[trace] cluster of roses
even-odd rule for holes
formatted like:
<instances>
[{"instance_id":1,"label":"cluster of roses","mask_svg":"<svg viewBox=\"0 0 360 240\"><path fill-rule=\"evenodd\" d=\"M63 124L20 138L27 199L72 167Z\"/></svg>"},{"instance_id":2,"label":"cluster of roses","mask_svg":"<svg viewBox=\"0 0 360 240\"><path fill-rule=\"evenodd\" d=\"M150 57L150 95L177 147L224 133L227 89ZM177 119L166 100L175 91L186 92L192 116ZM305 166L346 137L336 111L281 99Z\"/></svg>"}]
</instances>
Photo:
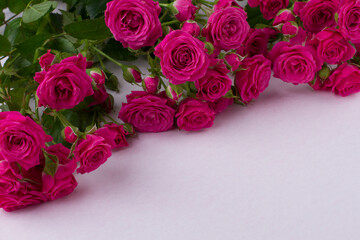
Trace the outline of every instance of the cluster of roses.
<instances>
[{"instance_id":1,"label":"cluster of roses","mask_svg":"<svg viewBox=\"0 0 360 240\"><path fill-rule=\"evenodd\" d=\"M39 84L37 89L38 105L46 107L50 111L46 111L42 114L51 114L59 118L64 124L63 133L64 139L73 146L69 148L60 143L51 144L52 137L46 134L37 117L32 118L13 111L0 113L0 207L7 211L11 211L35 204L64 197L73 192L78 184L73 174L75 171L81 174L92 172L105 162L111 155L111 149L127 146L126 135L130 134L123 126L113 123L106 124L99 128L94 127L86 132L81 132L62 116L60 110L73 108L84 101L85 97L91 97L89 107L96 105L103 105L107 106L106 102L109 97L104 87L105 76L102 71L86 68L91 66L82 55L67 58L58 63L54 63L56 57L49 52L40 58L40 64L43 70L35 75L35 79Z\"/></svg>"}]
</instances>

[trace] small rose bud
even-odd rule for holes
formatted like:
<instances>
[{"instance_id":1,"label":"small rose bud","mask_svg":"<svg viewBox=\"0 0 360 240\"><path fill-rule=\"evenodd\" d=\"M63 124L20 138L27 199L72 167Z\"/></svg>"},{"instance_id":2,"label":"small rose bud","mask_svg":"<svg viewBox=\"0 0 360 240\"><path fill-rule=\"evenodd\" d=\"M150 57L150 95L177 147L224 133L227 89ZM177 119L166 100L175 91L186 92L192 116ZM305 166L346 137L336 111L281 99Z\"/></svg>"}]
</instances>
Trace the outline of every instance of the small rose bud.
<instances>
[{"instance_id":1,"label":"small rose bud","mask_svg":"<svg viewBox=\"0 0 360 240\"><path fill-rule=\"evenodd\" d=\"M93 79L95 81L96 85L104 85L105 83L106 78L105 74L102 70L95 68L94 69L90 69L90 75Z\"/></svg>"},{"instance_id":2,"label":"small rose bud","mask_svg":"<svg viewBox=\"0 0 360 240\"><path fill-rule=\"evenodd\" d=\"M208 51L208 54L211 55L214 53L214 49L215 49L213 44L209 42L205 42L205 47Z\"/></svg>"},{"instance_id":3,"label":"small rose bud","mask_svg":"<svg viewBox=\"0 0 360 240\"><path fill-rule=\"evenodd\" d=\"M48 52L40 57L39 62L40 65L43 70L48 70L48 69L52 64L55 58L55 55L51 54L51 50L48 50Z\"/></svg>"},{"instance_id":4,"label":"small rose bud","mask_svg":"<svg viewBox=\"0 0 360 240\"><path fill-rule=\"evenodd\" d=\"M287 35L294 36L298 33L299 29L299 28L296 22L290 21L291 22L287 22L283 25L281 30L284 35Z\"/></svg>"},{"instance_id":5,"label":"small rose bud","mask_svg":"<svg viewBox=\"0 0 360 240\"><path fill-rule=\"evenodd\" d=\"M227 63L231 66L231 71L236 71L239 67L241 63L241 61L240 57L236 54L229 54L225 56L225 59Z\"/></svg>"},{"instance_id":6,"label":"small rose bud","mask_svg":"<svg viewBox=\"0 0 360 240\"><path fill-rule=\"evenodd\" d=\"M178 20L182 22L191 19L192 21L195 17L195 14L198 8L193 5L191 0L176 0L172 3L172 7L171 9L177 19Z\"/></svg>"},{"instance_id":7,"label":"small rose bud","mask_svg":"<svg viewBox=\"0 0 360 240\"><path fill-rule=\"evenodd\" d=\"M142 81L141 77L141 73L136 69L132 67L129 67L125 65L122 68L123 72L123 76L124 80L130 83L134 83L135 82L140 83Z\"/></svg>"},{"instance_id":8,"label":"small rose bud","mask_svg":"<svg viewBox=\"0 0 360 240\"><path fill-rule=\"evenodd\" d=\"M283 9L282 11L281 9L275 18L273 24L273 26L275 26L279 24L284 23L291 21L295 21L296 20L294 15L293 14L291 10L287 9Z\"/></svg>"},{"instance_id":9,"label":"small rose bud","mask_svg":"<svg viewBox=\"0 0 360 240\"><path fill-rule=\"evenodd\" d=\"M189 33L190 34L194 37L198 37L200 35L200 31L201 31L200 27L195 21L189 20L187 21L183 24L181 31L182 30Z\"/></svg>"},{"instance_id":10,"label":"small rose bud","mask_svg":"<svg viewBox=\"0 0 360 240\"><path fill-rule=\"evenodd\" d=\"M318 72L318 76L322 79L324 79L322 80L328 79L329 75L330 77L331 71L328 66L324 65L323 65L322 69Z\"/></svg>"},{"instance_id":11,"label":"small rose bud","mask_svg":"<svg viewBox=\"0 0 360 240\"><path fill-rule=\"evenodd\" d=\"M147 92L151 94L153 94L157 92L159 84L159 78L155 76L149 76L144 79L142 83L143 89Z\"/></svg>"},{"instance_id":12,"label":"small rose bud","mask_svg":"<svg viewBox=\"0 0 360 240\"><path fill-rule=\"evenodd\" d=\"M178 101L182 95L182 92L178 93L169 85L166 89L166 95L171 99L175 101ZM178 84L177 86L181 88ZM179 88L178 90L180 90Z\"/></svg>"},{"instance_id":13,"label":"small rose bud","mask_svg":"<svg viewBox=\"0 0 360 240\"><path fill-rule=\"evenodd\" d=\"M78 132L78 130L76 127L75 131L69 126L68 126L64 129L63 134L64 134L64 138L67 142L72 143L73 143L77 140L78 136L77 136L76 132Z\"/></svg>"}]
</instances>

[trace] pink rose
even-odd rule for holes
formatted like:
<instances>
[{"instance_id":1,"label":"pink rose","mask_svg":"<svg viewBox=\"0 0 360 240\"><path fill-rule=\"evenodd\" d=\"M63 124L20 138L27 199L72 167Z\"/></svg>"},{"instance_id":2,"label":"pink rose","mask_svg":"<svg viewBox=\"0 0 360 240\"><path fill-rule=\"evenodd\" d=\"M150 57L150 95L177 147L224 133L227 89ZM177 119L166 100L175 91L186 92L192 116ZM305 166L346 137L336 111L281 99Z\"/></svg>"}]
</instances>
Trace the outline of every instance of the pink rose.
<instances>
[{"instance_id":1,"label":"pink rose","mask_svg":"<svg viewBox=\"0 0 360 240\"><path fill-rule=\"evenodd\" d=\"M325 79L321 79L317 74L316 79L316 80L313 85L312 82L307 83L316 91L323 90L332 90L333 84L333 83L329 78Z\"/></svg>"},{"instance_id":2,"label":"pink rose","mask_svg":"<svg viewBox=\"0 0 360 240\"><path fill-rule=\"evenodd\" d=\"M22 191L10 194L0 194L0 208L2 208L6 211L9 212L27 207L28 206L38 204L47 201L47 199L44 194L39 191L25 189Z\"/></svg>"},{"instance_id":3,"label":"pink rose","mask_svg":"<svg viewBox=\"0 0 360 240\"><path fill-rule=\"evenodd\" d=\"M131 92L133 93L127 96L127 103L123 103L121 109L119 113L119 118L125 122L132 124L137 131L142 132L159 132L166 131L172 128L174 123L174 118L175 110L167 105L167 101L165 98L154 95L147 94L146 92Z\"/></svg>"},{"instance_id":4,"label":"pink rose","mask_svg":"<svg viewBox=\"0 0 360 240\"><path fill-rule=\"evenodd\" d=\"M20 191L22 185L18 180L22 177L15 174L14 175L14 171L10 165L10 163L6 161L0 161L0 194L7 194L16 192Z\"/></svg>"},{"instance_id":5,"label":"pink rose","mask_svg":"<svg viewBox=\"0 0 360 240\"><path fill-rule=\"evenodd\" d=\"M313 34L309 32L307 32L300 26L299 25L297 34L295 36L291 36L290 41L291 44L296 45L302 45L304 44L306 40L311 38Z\"/></svg>"},{"instance_id":6,"label":"pink rose","mask_svg":"<svg viewBox=\"0 0 360 240\"><path fill-rule=\"evenodd\" d=\"M73 129L69 126L67 126L64 130L64 135L65 141L66 141L70 143L74 143L78 137L77 136Z\"/></svg>"},{"instance_id":7,"label":"pink rose","mask_svg":"<svg viewBox=\"0 0 360 240\"><path fill-rule=\"evenodd\" d=\"M153 46L158 38L162 36L162 30L159 18L161 10L159 3L151 0L114 0L107 3L107 7L105 13L105 22L117 41L121 42L125 48L129 47L135 50L148 46Z\"/></svg>"},{"instance_id":8,"label":"pink rose","mask_svg":"<svg viewBox=\"0 0 360 240\"><path fill-rule=\"evenodd\" d=\"M218 0L216 4L214 6L214 11L219 11L217 10L222 9L230 7L240 7L240 5L234 0Z\"/></svg>"},{"instance_id":9,"label":"pink rose","mask_svg":"<svg viewBox=\"0 0 360 240\"><path fill-rule=\"evenodd\" d=\"M159 82L160 84L159 78L155 76L155 77L148 76L150 77L146 77L143 81L143 87L145 91L151 94L153 94L157 92L159 87Z\"/></svg>"},{"instance_id":10,"label":"pink rose","mask_svg":"<svg viewBox=\"0 0 360 240\"><path fill-rule=\"evenodd\" d=\"M55 55L51 54L51 50L48 50L48 52L40 57L39 62L40 65L43 70L47 70L52 64L55 58Z\"/></svg>"},{"instance_id":11,"label":"pink rose","mask_svg":"<svg viewBox=\"0 0 360 240\"><path fill-rule=\"evenodd\" d=\"M209 107L216 113L214 114L218 114L225 110L228 106L232 105L234 102L233 98L220 98L213 102L208 102Z\"/></svg>"},{"instance_id":12,"label":"pink rose","mask_svg":"<svg viewBox=\"0 0 360 240\"><path fill-rule=\"evenodd\" d=\"M269 36L269 32L265 29L250 29L250 30L243 44L237 51L240 55L245 56L245 55L252 56L260 54L266 54L268 49Z\"/></svg>"},{"instance_id":13,"label":"pink rose","mask_svg":"<svg viewBox=\"0 0 360 240\"><path fill-rule=\"evenodd\" d=\"M96 84L97 90L94 90L94 94L92 96L94 100L90 105L89 103L90 108L92 106L103 104L109 96L105 88L105 79L106 81L105 73L102 71L100 71L100 73L93 71L90 74L91 76L94 80Z\"/></svg>"},{"instance_id":14,"label":"pink rose","mask_svg":"<svg viewBox=\"0 0 360 240\"><path fill-rule=\"evenodd\" d=\"M66 196L73 192L77 185L76 178L72 175L77 167L76 162L72 159L67 158L70 154L70 150L61 144L57 144L46 148L46 152L57 157L59 161L58 167L54 176L49 175L45 173L42 178L43 185L42 190L46 197L50 200L55 200Z\"/></svg>"},{"instance_id":15,"label":"pink rose","mask_svg":"<svg viewBox=\"0 0 360 240\"><path fill-rule=\"evenodd\" d=\"M350 60L355 54L355 49L342 35L337 29L333 28L328 28L316 34L313 39L307 42L307 44L312 46L317 49L317 53L320 59L324 62L331 64L337 64L341 62Z\"/></svg>"},{"instance_id":16,"label":"pink rose","mask_svg":"<svg viewBox=\"0 0 360 240\"><path fill-rule=\"evenodd\" d=\"M208 22L202 33L206 38L207 41L212 43L216 49L220 50L222 49L226 51L239 48L244 41L250 29L250 27L246 20L247 16L246 12L242 8L234 7L229 7L224 9L220 9L216 11L209 17Z\"/></svg>"},{"instance_id":17,"label":"pink rose","mask_svg":"<svg viewBox=\"0 0 360 240\"><path fill-rule=\"evenodd\" d=\"M193 5L191 0L175 0L173 3L173 5L177 11L178 12L175 16L177 19L178 20L182 22L188 20L192 20L195 18L195 14L198 8Z\"/></svg>"},{"instance_id":18,"label":"pink rose","mask_svg":"<svg viewBox=\"0 0 360 240\"><path fill-rule=\"evenodd\" d=\"M321 62L319 62L316 56L316 51L314 54L311 48L306 47L299 45L293 45L287 42L278 42L269 53L269 59L272 59L273 65L274 77L280 78L281 80L295 84L307 83L313 80L315 76L315 73L321 69Z\"/></svg>"},{"instance_id":19,"label":"pink rose","mask_svg":"<svg viewBox=\"0 0 360 240\"><path fill-rule=\"evenodd\" d=\"M183 25L181 29L183 31L187 32L194 37L198 37L200 34L201 29L200 28L198 24L196 23L198 22L192 21L186 21Z\"/></svg>"},{"instance_id":20,"label":"pink rose","mask_svg":"<svg viewBox=\"0 0 360 240\"><path fill-rule=\"evenodd\" d=\"M332 90L334 93L344 97L354 93L360 92L360 71L358 67L351 65L347 63L345 63L341 65L330 75L329 80L333 83Z\"/></svg>"},{"instance_id":21,"label":"pink rose","mask_svg":"<svg viewBox=\"0 0 360 240\"><path fill-rule=\"evenodd\" d=\"M167 35L161 43L155 47L155 55L160 58L161 62L162 71L172 84L181 84L190 81L195 81L204 76L209 65L209 62L204 43L193 37L188 33L180 30L176 30Z\"/></svg>"},{"instance_id":22,"label":"pink rose","mask_svg":"<svg viewBox=\"0 0 360 240\"><path fill-rule=\"evenodd\" d=\"M287 22L282 26L282 30L281 28L283 34L286 35L296 35L298 32L299 28L297 24L295 23L297 22Z\"/></svg>"},{"instance_id":23,"label":"pink rose","mask_svg":"<svg viewBox=\"0 0 360 240\"><path fill-rule=\"evenodd\" d=\"M39 99L39 106L49 106L49 107L57 110L66 109L70 109L74 107L84 100L84 98L93 94L92 83L92 79L86 74L86 60L81 54L77 57L72 57L62 60L61 63L52 65L48 70L35 76L35 80L40 84L37 90L37 95Z\"/></svg>"},{"instance_id":24,"label":"pink rose","mask_svg":"<svg viewBox=\"0 0 360 240\"><path fill-rule=\"evenodd\" d=\"M129 135L129 133L125 131L123 126L112 123L111 124L107 124L97 130L94 134L103 137L106 141L111 147L112 149L117 148L124 147L128 146L128 142L126 140L126 135Z\"/></svg>"},{"instance_id":25,"label":"pink rose","mask_svg":"<svg viewBox=\"0 0 360 240\"><path fill-rule=\"evenodd\" d=\"M215 117L215 112L210 108L208 104L202 101L192 98L188 98L181 102L178 110L176 114L177 120L177 124L180 129L188 131L196 131L200 130L204 128L210 128L213 124Z\"/></svg>"},{"instance_id":26,"label":"pink rose","mask_svg":"<svg viewBox=\"0 0 360 240\"><path fill-rule=\"evenodd\" d=\"M39 156L42 150L41 149L45 147L45 143L51 141L52 137L46 134L44 130L30 118L22 116L19 112L0 112L0 158L11 163L15 162L27 170L41 163L40 162Z\"/></svg>"},{"instance_id":27,"label":"pink rose","mask_svg":"<svg viewBox=\"0 0 360 240\"><path fill-rule=\"evenodd\" d=\"M107 161L107 160L111 155L111 147L106 141L103 137L95 135L86 135L86 139L80 140L74 151L74 155L76 162L80 162L80 166L77 170L77 172L82 174L91 172L95 170Z\"/></svg>"},{"instance_id":28,"label":"pink rose","mask_svg":"<svg viewBox=\"0 0 360 240\"><path fill-rule=\"evenodd\" d=\"M267 59L262 55L257 55L252 57L244 59L240 65L241 69L240 71L236 72L235 85L238 90L240 96L243 101L248 102L254 99L258 98L259 94L261 93L268 87L271 76L271 61Z\"/></svg>"},{"instance_id":29,"label":"pink rose","mask_svg":"<svg viewBox=\"0 0 360 240\"><path fill-rule=\"evenodd\" d=\"M360 14L360 1L352 0L346 0L348 1L344 1L340 4L342 5L339 11L338 10L339 15L338 18L338 24L340 32L347 38L351 40L352 43L356 44L360 43L360 20L359 22Z\"/></svg>"},{"instance_id":30,"label":"pink rose","mask_svg":"<svg viewBox=\"0 0 360 240\"><path fill-rule=\"evenodd\" d=\"M308 2L303 2L295 1L293 11L296 16L299 16L300 14L300 10L305 7L305 6L307 3Z\"/></svg>"},{"instance_id":31,"label":"pink rose","mask_svg":"<svg viewBox=\"0 0 360 240\"><path fill-rule=\"evenodd\" d=\"M279 10L283 9L287 7L289 3L289 0L249 0L248 2L249 6L253 8L259 6L260 4L260 10L266 20L270 20L272 19L278 14Z\"/></svg>"},{"instance_id":32,"label":"pink rose","mask_svg":"<svg viewBox=\"0 0 360 240\"><path fill-rule=\"evenodd\" d=\"M143 82L142 81L141 73L136 70L132 68L130 68L129 71L132 75L134 79L135 82L139 83Z\"/></svg>"},{"instance_id":33,"label":"pink rose","mask_svg":"<svg viewBox=\"0 0 360 240\"><path fill-rule=\"evenodd\" d=\"M287 9L286 9L282 11L276 16L272 25L275 26L279 24L284 23L291 21L296 21L296 19L291 10Z\"/></svg>"},{"instance_id":34,"label":"pink rose","mask_svg":"<svg viewBox=\"0 0 360 240\"><path fill-rule=\"evenodd\" d=\"M339 8L339 0L310 0L300 11L300 18L303 23L304 30L314 33L320 32L322 30L326 27L335 27L336 25L335 18L335 14Z\"/></svg>"},{"instance_id":35,"label":"pink rose","mask_svg":"<svg viewBox=\"0 0 360 240\"><path fill-rule=\"evenodd\" d=\"M232 82L228 75L229 71L226 66L222 60L213 59L211 64L206 73L205 76L199 79L194 83L198 91L197 96L200 99L208 101L213 102L218 99L225 95L231 88Z\"/></svg>"},{"instance_id":36,"label":"pink rose","mask_svg":"<svg viewBox=\"0 0 360 240\"><path fill-rule=\"evenodd\" d=\"M241 63L241 60L238 54L231 53L231 54L226 55L225 58L226 62L231 66L231 71L236 71L239 67Z\"/></svg>"}]
</instances>

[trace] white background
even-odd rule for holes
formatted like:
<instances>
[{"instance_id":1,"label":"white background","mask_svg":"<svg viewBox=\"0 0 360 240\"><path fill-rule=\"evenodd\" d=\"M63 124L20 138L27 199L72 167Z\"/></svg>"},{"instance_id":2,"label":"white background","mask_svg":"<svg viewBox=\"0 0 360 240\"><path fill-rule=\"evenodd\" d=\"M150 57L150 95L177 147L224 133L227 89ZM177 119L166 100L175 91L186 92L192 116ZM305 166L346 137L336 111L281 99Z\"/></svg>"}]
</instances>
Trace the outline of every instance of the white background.
<instances>
[{"instance_id":1,"label":"white background","mask_svg":"<svg viewBox=\"0 0 360 240\"><path fill-rule=\"evenodd\" d=\"M272 79L269 88L255 101L245 107L234 105L217 117L213 128L198 132L172 131L154 134L141 134L131 140L128 148L114 153L107 163L91 174L77 176L79 185L74 193L65 198L10 213L0 211L0 240L22 240L77 239L167 240L356 240L360 237L360 94L342 98L326 92L314 92L307 85L296 86ZM126 93L130 92L128 84L123 83L122 94L116 97L118 111ZM120 69L112 68L120 77Z\"/></svg>"}]
</instances>

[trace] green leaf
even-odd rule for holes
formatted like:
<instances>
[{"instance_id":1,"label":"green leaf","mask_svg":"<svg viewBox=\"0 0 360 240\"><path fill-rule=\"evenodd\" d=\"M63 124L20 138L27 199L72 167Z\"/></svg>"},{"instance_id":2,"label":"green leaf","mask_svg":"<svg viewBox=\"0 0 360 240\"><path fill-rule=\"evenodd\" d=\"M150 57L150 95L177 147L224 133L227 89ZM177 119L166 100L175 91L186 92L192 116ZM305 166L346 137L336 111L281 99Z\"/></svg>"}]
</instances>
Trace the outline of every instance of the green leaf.
<instances>
[{"instance_id":1,"label":"green leaf","mask_svg":"<svg viewBox=\"0 0 360 240\"><path fill-rule=\"evenodd\" d=\"M53 1L46 1L48 2L44 2L30 6L24 11L23 16L23 21L24 23L28 23L33 22L39 19L45 15L49 12L53 10L57 7L57 2Z\"/></svg>"},{"instance_id":2,"label":"green leaf","mask_svg":"<svg viewBox=\"0 0 360 240\"><path fill-rule=\"evenodd\" d=\"M63 18L63 26L67 25L74 22L75 20L75 14L73 12L69 12L62 10L60 10L62 14Z\"/></svg>"},{"instance_id":3,"label":"green leaf","mask_svg":"<svg viewBox=\"0 0 360 240\"><path fill-rule=\"evenodd\" d=\"M11 12L15 13L16 14L17 14L21 12L25 9L27 5L30 1L31 0L8 0L8 6Z\"/></svg>"},{"instance_id":4,"label":"green leaf","mask_svg":"<svg viewBox=\"0 0 360 240\"><path fill-rule=\"evenodd\" d=\"M64 2L67 4L68 4L69 8L71 8L79 1L77 0L61 0Z\"/></svg>"},{"instance_id":5,"label":"green leaf","mask_svg":"<svg viewBox=\"0 0 360 240\"><path fill-rule=\"evenodd\" d=\"M0 0L0 9L5 9L7 6L7 0Z\"/></svg>"},{"instance_id":6,"label":"green leaf","mask_svg":"<svg viewBox=\"0 0 360 240\"><path fill-rule=\"evenodd\" d=\"M25 41L30 37L34 35L34 32L24 26L26 24L21 24L21 18L15 18L15 19L8 23L5 29L4 36L7 37L11 44L14 45Z\"/></svg>"},{"instance_id":7,"label":"green leaf","mask_svg":"<svg viewBox=\"0 0 360 240\"><path fill-rule=\"evenodd\" d=\"M76 48L75 47L72 42L65 38L56 38L47 45L48 48L51 49L57 50L63 52L74 54L77 54L78 52Z\"/></svg>"},{"instance_id":8,"label":"green leaf","mask_svg":"<svg viewBox=\"0 0 360 240\"><path fill-rule=\"evenodd\" d=\"M51 35L49 34L38 34L40 35L36 35L30 38L26 41L17 45L16 46L17 49L23 56L25 58L32 62L34 58L36 50L43 45L45 41L51 37Z\"/></svg>"},{"instance_id":9,"label":"green leaf","mask_svg":"<svg viewBox=\"0 0 360 240\"><path fill-rule=\"evenodd\" d=\"M0 11L0 23L4 22L5 18L5 15L3 11ZM0 0L0 1L1 1L2 0Z\"/></svg>"},{"instance_id":10,"label":"green leaf","mask_svg":"<svg viewBox=\"0 0 360 240\"><path fill-rule=\"evenodd\" d=\"M139 58L132 53L126 48L123 47L121 43L112 38L107 43L103 51L105 53L111 57L118 60L123 61L133 61Z\"/></svg>"},{"instance_id":11,"label":"green leaf","mask_svg":"<svg viewBox=\"0 0 360 240\"><path fill-rule=\"evenodd\" d=\"M0 35L0 56L6 56L11 50L11 45L8 39L2 35Z\"/></svg>"},{"instance_id":12,"label":"green leaf","mask_svg":"<svg viewBox=\"0 0 360 240\"><path fill-rule=\"evenodd\" d=\"M250 26L250 27L255 28L256 25L259 24L271 25L270 22L272 21L265 20L263 17L263 15L260 10L260 7L251 8L247 3L245 10L247 13L247 20Z\"/></svg>"},{"instance_id":13,"label":"green leaf","mask_svg":"<svg viewBox=\"0 0 360 240\"><path fill-rule=\"evenodd\" d=\"M44 173L45 173L54 177L58 167L59 161L58 157L54 155L48 153L44 151L45 161Z\"/></svg>"},{"instance_id":14,"label":"green leaf","mask_svg":"<svg viewBox=\"0 0 360 240\"><path fill-rule=\"evenodd\" d=\"M87 0L86 3L85 7L87 12L90 17L90 18L94 18L101 13L103 14L103 13L106 8L106 3L112 1L110 0Z\"/></svg>"},{"instance_id":15,"label":"green leaf","mask_svg":"<svg viewBox=\"0 0 360 240\"><path fill-rule=\"evenodd\" d=\"M113 74L110 72L104 70L107 76L105 83L105 86L109 89L113 91L119 92L119 88L120 86L118 78Z\"/></svg>"},{"instance_id":16,"label":"green leaf","mask_svg":"<svg viewBox=\"0 0 360 240\"><path fill-rule=\"evenodd\" d=\"M72 36L79 39L100 40L106 39L112 36L111 32L105 24L104 17L100 18L94 19L89 19L69 24L64 27L65 31L66 32Z\"/></svg>"}]
</instances>

